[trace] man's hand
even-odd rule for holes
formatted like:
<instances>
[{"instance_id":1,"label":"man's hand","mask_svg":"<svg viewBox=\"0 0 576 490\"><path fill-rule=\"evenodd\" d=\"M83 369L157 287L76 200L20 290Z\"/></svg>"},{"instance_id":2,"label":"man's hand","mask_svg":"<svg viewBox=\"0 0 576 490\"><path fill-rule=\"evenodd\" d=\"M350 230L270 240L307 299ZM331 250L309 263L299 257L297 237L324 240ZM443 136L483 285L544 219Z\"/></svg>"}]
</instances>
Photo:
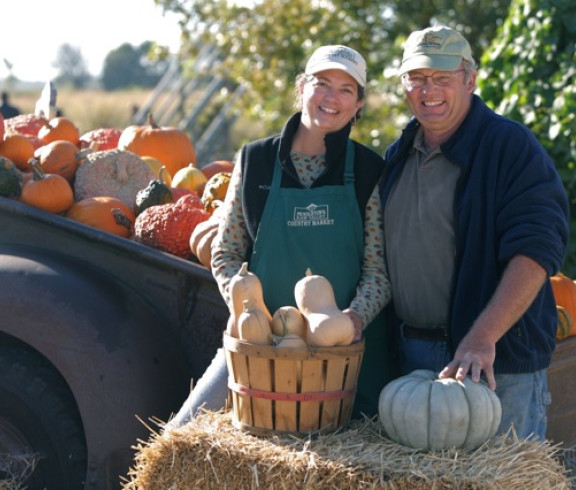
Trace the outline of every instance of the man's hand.
<instances>
[{"instance_id":1,"label":"man's hand","mask_svg":"<svg viewBox=\"0 0 576 490\"><path fill-rule=\"evenodd\" d=\"M439 378L454 378L459 381L464 381L465 377L470 373L471 379L475 382L479 382L483 372L489 385L493 391L496 387L493 366L495 358L495 343L478 335L472 330L462 341L455 352L454 359L439 373Z\"/></svg>"}]
</instances>

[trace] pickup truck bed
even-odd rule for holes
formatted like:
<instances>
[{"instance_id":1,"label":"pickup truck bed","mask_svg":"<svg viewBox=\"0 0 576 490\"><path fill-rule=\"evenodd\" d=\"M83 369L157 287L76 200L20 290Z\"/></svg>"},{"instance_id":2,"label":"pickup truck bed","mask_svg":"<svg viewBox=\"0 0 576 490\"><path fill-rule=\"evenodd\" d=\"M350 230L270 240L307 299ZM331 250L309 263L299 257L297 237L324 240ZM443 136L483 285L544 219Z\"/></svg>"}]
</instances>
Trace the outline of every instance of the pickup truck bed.
<instances>
[{"instance_id":1,"label":"pickup truck bed","mask_svg":"<svg viewBox=\"0 0 576 490\"><path fill-rule=\"evenodd\" d=\"M191 379L198 379L208 365L221 341L229 313L209 270L199 265L56 215L51 215L10 199L0 199L0 454L38 454L41 462L34 472L38 480L28 482L29 488L64 488L119 488L119 475L126 474L133 457L133 447L139 438L147 438L149 431L138 418L147 423L154 417L165 421L178 410L189 391Z\"/></svg>"}]
</instances>

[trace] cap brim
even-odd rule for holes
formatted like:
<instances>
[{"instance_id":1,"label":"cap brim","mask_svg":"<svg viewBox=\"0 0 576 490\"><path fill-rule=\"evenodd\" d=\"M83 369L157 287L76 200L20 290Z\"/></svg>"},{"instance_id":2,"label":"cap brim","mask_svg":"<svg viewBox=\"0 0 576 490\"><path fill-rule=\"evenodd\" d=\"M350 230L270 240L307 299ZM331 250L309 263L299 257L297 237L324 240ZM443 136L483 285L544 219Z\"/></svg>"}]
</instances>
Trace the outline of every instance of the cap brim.
<instances>
[{"instance_id":1,"label":"cap brim","mask_svg":"<svg viewBox=\"0 0 576 490\"><path fill-rule=\"evenodd\" d=\"M410 58L404 61L401 66L398 73L402 75L410 71L418 69L428 69L452 71L458 68L463 58L461 56L443 55L426 55L422 54Z\"/></svg>"},{"instance_id":2,"label":"cap brim","mask_svg":"<svg viewBox=\"0 0 576 490\"><path fill-rule=\"evenodd\" d=\"M327 61L319 64L314 65L313 69L306 69L306 74L313 75L320 72L333 69L343 71L353 77L357 81L360 86L365 87L365 81L358 74L351 70L345 65L341 63L331 61Z\"/></svg>"}]
</instances>

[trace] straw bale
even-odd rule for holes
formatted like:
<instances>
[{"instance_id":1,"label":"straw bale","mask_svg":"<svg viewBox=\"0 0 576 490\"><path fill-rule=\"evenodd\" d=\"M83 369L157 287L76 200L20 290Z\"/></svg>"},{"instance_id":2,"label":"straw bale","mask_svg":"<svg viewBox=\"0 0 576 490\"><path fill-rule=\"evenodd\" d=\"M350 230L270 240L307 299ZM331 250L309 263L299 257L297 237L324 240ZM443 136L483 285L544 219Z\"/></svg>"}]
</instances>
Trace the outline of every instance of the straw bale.
<instances>
[{"instance_id":1,"label":"straw bale","mask_svg":"<svg viewBox=\"0 0 576 490\"><path fill-rule=\"evenodd\" d=\"M149 440L139 442L135 459L124 485L125 490L212 489L275 489L305 490L318 489L379 489L386 490L503 489L507 490L546 489L571 489L570 479L558 456L559 448L546 442L519 440L513 433L496 437L476 449L431 452L419 451L397 444L387 439L377 418L353 421L347 429L302 439L286 436L263 437L251 435L233 427L230 413L204 412L185 426L152 434Z\"/></svg>"}]
</instances>

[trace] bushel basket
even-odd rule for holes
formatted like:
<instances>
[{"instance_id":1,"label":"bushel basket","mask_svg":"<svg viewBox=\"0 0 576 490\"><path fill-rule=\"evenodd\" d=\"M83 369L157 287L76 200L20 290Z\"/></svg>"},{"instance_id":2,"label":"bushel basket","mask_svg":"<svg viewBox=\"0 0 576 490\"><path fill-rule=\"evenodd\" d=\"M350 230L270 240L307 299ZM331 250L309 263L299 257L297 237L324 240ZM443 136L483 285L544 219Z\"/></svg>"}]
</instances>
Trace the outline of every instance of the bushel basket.
<instances>
[{"instance_id":1,"label":"bushel basket","mask_svg":"<svg viewBox=\"0 0 576 490\"><path fill-rule=\"evenodd\" d=\"M345 426L349 423L355 396L358 375L364 351L364 341L347 346L295 348L284 348L246 343L224 333L224 344L229 375L228 384L233 410L232 420L235 427L259 435L270 435L278 433L308 434L314 432L329 432Z\"/></svg>"}]
</instances>

